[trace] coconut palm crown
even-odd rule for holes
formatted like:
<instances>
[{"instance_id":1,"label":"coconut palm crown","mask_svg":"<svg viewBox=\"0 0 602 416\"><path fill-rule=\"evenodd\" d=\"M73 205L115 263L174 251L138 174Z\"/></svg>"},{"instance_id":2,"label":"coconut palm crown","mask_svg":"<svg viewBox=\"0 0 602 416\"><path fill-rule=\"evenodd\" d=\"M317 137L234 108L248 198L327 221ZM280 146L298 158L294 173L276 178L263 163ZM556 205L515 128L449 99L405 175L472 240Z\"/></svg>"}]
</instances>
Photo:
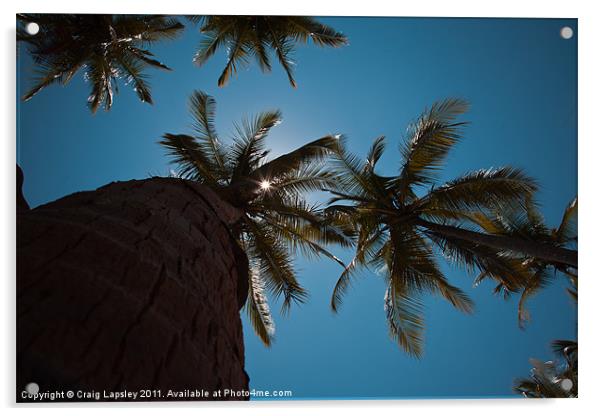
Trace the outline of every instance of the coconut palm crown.
<instances>
[{"instance_id":1,"label":"coconut palm crown","mask_svg":"<svg viewBox=\"0 0 602 416\"><path fill-rule=\"evenodd\" d=\"M522 259L507 255L507 250L482 244L449 232L470 232L474 215L524 207L526 198L530 198L536 189L536 183L519 169L507 167L474 171L438 186L437 177L450 150L460 140L462 130L466 123L455 120L468 109L467 103L458 99L447 99L435 104L421 115L409 128L409 137L400 147L402 160L399 175L384 176L376 172L376 166L385 149L384 136L375 140L364 160L347 152L343 143L336 150L332 169L337 178L337 187L329 189L333 195L326 213L338 226L354 230L356 234L356 253L336 283L331 300L332 310L337 311L356 271L366 267L376 270L384 277L386 288L384 304L390 334L406 352L415 357L421 356L424 328L421 293L439 294L462 312L471 313L474 304L463 291L449 283L437 264L436 253L443 253L446 258L471 270L475 269L514 290L522 288L530 273L522 265Z\"/></svg>"},{"instance_id":2,"label":"coconut palm crown","mask_svg":"<svg viewBox=\"0 0 602 416\"><path fill-rule=\"evenodd\" d=\"M50 85L58 83L66 85L79 70L83 70L86 81L90 83L92 88L88 100L89 109L94 113L102 105L108 111L113 103L114 93L118 91L117 81L121 80L132 87L141 101L152 104L151 90L144 70L149 67L170 70L168 66L155 59L153 53L146 48L159 41L176 38L184 27L174 18L155 15L22 14L17 16L22 25L18 29L17 40L26 43L36 66L37 75L33 86L22 98L28 100ZM36 34L28 34L24 27L29 22L36 22L41 30Z\"/></svg>"},{"instance_id":3,"label":"coconut palm crown","mask_svg":"<svg viewBox=\"0 0 602 416\"><path fill-rule=\"evenodd\" d=\"M268 111L235 125L236 132L230 145L222 144L214 127L215 100L203 92L195 91L188 102L194 122L194 135L166 133L160 142L173 158L173 162L179 166L178 177L201 182L211 188L223 199L245 213L232 231L249 258L249 288L246 309L254 330L268 347L273 340L274 326L266 294L282 298L282 311L287 312L293 302L302 303L308 294L297 280L292 257L293 252L300 251L309 256L323 255L345 266L341 261L324 248L324 244L335 243L348 247L352 242L347 236L324 221L319 206L308 203L303 197L303 193L333 186L333 176L320 162L337 147L338 136L328 135L269 161L265 143L267 135L281 120L280 111Z\"/></svg>"},{"instance_id":4,"label":"coconut palm crown","mask_svg":"<svg viewBox=\"0 0 602 416\"><path fill-rule=\"evenodd\" d=\"M202 22L200 30L203 35L198 52L194 55L194 62L200 66L206 63L220 47L225 47L227 51L227 63L218 80L218 86L225 86L233 74L248 64L250 59L254 57L263 73L271 71L271 50L276 56L278 61L285 71L292 86L296 88L296 82L293 76L293 68L295 64L293 54L297 43L307 43L310 38L315 45L322 46L339 47L347 44L347 38L341 33L311 17L297 16L192 16L190 20Z\"/></svg>"}]
</instances>

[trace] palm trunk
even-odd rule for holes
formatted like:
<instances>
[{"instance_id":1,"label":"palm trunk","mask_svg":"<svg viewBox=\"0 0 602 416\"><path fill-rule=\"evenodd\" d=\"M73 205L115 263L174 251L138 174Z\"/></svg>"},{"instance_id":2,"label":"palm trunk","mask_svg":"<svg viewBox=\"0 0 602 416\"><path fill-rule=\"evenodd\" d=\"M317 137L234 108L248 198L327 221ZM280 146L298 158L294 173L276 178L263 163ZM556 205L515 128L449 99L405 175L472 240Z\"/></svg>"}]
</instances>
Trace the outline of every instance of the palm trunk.
<instances>
[{"instance_id":1,"label":"palm trunk","mask_svg":"<svg viewBox=\"0 0 602 416\"><path fill-rule=\"evenodd\" d=\"M507 250L533 257L556 264L566 265L577 268L578 260L578 255L577 251L557 247L539 243L520 238L500 235L491 235L467 230L457 227L439 224L420 219L418 219L417 224L441 235L460 239L492 248L497 249Z\"/></svg>"},{"instance_id":2,"label":"palm trunk","mask_svg":"<svg viewBox=\"0 0 602 416\"><path fill-rule=\"evenodd\" d=\"M22 169L16 164L16 170L17 186L16 191L17 191L16 195L17 205L17 212L29 210L30 208L23 194L22 188L24 181L24 175Z\"/></svg>"},{"instance_id":3,"label":"palm trunk","mask_svg":"<svg viewBox=\"0 0 602 416\"><path fill-rule=\"evenodd\" d=\"M241 212L224 203L210 190L200 184L173 178L154 178L146 180L112 183L94 191L77 193L28 211L19 211L17 219L17 397L21 402L24 386L31 382L37 383L42 391L130 391L149 390L154 393L144 400L166 400L183 398L166 396L170 389L188 394L187 399L246 399L246 397L224 397L224 389L239 391L248 389L248 377L244 369L244 350L239 309L245 302L248 286L248 260L229 232L229 226L240 218ZM196 397L196 390L209 392L209 397ZM221 391L221 397L212 397L213 391Z\"/></svg>"}]
</instances>

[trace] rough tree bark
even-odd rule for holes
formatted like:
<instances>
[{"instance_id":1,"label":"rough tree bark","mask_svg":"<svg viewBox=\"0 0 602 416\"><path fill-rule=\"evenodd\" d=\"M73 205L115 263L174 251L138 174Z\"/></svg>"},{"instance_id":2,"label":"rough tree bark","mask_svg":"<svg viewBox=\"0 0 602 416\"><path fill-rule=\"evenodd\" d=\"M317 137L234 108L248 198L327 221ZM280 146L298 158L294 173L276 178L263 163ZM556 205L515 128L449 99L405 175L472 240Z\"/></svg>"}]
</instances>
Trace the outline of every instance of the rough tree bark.
<instances>
[{"instance_id":1,"label":"rough tree bark","mask_svg":"<svg viewBox=\"0 0 602 416\"><path fill-rule=\"evenodd\" d=\"M239 309L243 305L248 289L247 258L229 233L229 227L242 213L223 202L209 189L199 184L174 178L153 178L145 180L113 183L93 191L77 193L31 210L18 210L17 222L17 400L27 383L36 382L41 390L134 391L142 389L161 390L164 397L168 390L248 390L248 377L244 369L244 350Z\"/></svg>"}]
</instances>

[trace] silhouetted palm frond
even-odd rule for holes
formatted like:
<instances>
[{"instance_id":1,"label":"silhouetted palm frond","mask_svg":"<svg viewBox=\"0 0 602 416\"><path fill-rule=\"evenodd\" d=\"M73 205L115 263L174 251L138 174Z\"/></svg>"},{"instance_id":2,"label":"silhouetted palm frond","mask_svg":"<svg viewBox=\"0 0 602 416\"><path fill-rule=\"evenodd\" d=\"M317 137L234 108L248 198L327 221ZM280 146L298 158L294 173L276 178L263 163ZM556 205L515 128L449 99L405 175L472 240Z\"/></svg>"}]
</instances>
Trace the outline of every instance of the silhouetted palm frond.
<instances>
[{"instance_id":1,"label":"silhouetted palm frond","mask_svg":"<svg viewBox=\"0 0 602 416\"><path fill-rule=\"evenodd\" d=\"M36 66L36 75L33 86L22 98L28 100L50 85L57 83L64 85L68 83L78 71L82 71L86 80L91 83L91 92L88 98L89 107L93 113L102 105L108 111L112 106L118 82L131 85L140 100L152 104L150 89L144 70L149 67L170 70L168 66L157 60L147 47L157 42L172 39L179 35L184 26L177 19L158 15L108 15L64 14L22 14L17 16L22 26L29 22L37 22L41 30L35 35L28 34L21 26L18 30L17 40L26 44L29 52Z\"/></svg>"},{"instance_id":2,"label":"silhouetted palm frond","mask_svg":"<svg viewBox=\"0 0 602 416\"><path fill-rule=\"evenodd\" d=\"M561 361L553 361L543 362L533 359L530 360L533 367L529 378L520 379L515 382L514 389L515 392L527 398L573 398L578 397L578 349L576 341L560 340L552 341L552 349L561 357Z\"/></svg>"},{"instance_id":3,"label":"silhouetted palm frond","mask_svg":"<svg viewBox=\"0 0 602 416\"><path fill-rule=\"evenodd\" d=\"M296 82L293 75L293 67L295 63L293 57L295 47L297 43L307 43L310 39L318 46L338 47L347 44L347 39L344 35L325 25L321 24L311 17L295 16L207 16L203 18L197 17L190 18L194 23L201 22L201 32L203 36L198 50L194 57L194 62L200 66L206 63L220 48L225 47L227 51L227 62L218 80L218 85L223 86L227 84L230 78L242 68L248 65L250 59L254 57L262 71L267 72L271 71L271 50L275 54L278 61L285 71L291 85L296 88Z\"/></svg>"}]
</instances>

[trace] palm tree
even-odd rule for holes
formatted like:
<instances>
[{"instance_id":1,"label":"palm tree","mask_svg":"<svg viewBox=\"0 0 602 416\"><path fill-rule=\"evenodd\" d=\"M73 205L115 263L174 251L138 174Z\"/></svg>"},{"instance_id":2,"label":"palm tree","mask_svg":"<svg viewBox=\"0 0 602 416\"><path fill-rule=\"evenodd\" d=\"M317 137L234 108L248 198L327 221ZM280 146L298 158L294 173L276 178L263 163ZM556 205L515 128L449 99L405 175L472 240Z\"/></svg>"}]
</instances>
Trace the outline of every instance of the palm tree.
<instances>
[{"instance_id":1,"label":"palm tree","mask_svg":"<svg viewBox=\"0 0 602 416\"><path fill-rule=\"evenodd\" d=\"M201 31L204 35L201 41L200 48L194 57L194 62L200 66L206 63L211 56L221 47L227 47L227 63L218 81L219 86L225 86L232 75L242 66L248 64L250 58L255 57L260 68L264 72L271 71L271 62L269 51L273 50L280 64L284 69L292 86L297 87L293 75L293 67L295 63L292 57L296 43L307 43L310 38L318 46L338 47L347 44L347 38L341 33L326 25L320 23L311 17L293 16L194 16L190 19L196 22L201 21Z\"/></svg>"},{"instance_id":2,"label":"palm tree","mask_svg":"<svg viewBox=\"0 0 602 416\"><path fill-rule=\"evenodd\" d=\"M271 129L281 121L280 111L268 111L236 125L236 135L228 147L221 142L214 127L215 103L214 98L195 90L190 99L190 109L194 122L194 135L165 134L160 143L168 149L174 163L179 165L178 177L199 182L209 187L230 205L243 211L244 215L232 228L233 234L249 257L249 289L246 308L254 330L266 345L271 345L274 327L266 296L266 289L274 297L283 297L282 311L287 312L292 302L303 302L308 294L297 281L293 265L292 252L299 250L308 255L324 255L345 266L341 261L324 248L324 244L337 243L347 247L351 242L349 238L325 222L317 205L310 204L301 196L305 192L318 190L334 185L333 175L319 163L338 146L338 137L329 135L311 142L291 152L268 161L269 150L265 150L265 140Z\"/></svg>"},{"instance_id":3,"label":"palm tree","mask_svg":"<svg viewBox=\"0 0 602 416\"><path fill-rule=\"evenodd\" d=\"M532 360L534 367L532 370L530 379L526 379L518 380L514 388L517 393L529 398L574 398L578 397L578 342L569 340L556 340L552 344L554 350L562 359L561 363L552 362L541 363L536 360Z\"/></svg>"},{"instance_id":4,"label":"palm tree","mask_svg":"<svg viewBox=\"0 0 602 416\"><path fill-rule=\"evenodd\" d=\"M331 174L318 163L336 147L337 138L329 135L267 162L266 136L281 118L279 111L267 111L237 126L237 134L230 146L222 145L213 126L215 101L199 91L189 99L195 130L193 135L165 134L162 143L180 166L179 177L114 182L96 190L76 193L32 209L20 203L17 219L17 356L18 392L34 379L43 389L111 391L145 389L156 390L217 389L248 390L248 377L244 369L244 349L239 309L245 306L255 329L265 344L271 344L274 329L266 297L270 294L283 297L283 311L294 302L302 302L308 294L297 280L290 251L297 250L311 255L324 255L340 262L321 245L334 241L348 246L351 240L323 220L317 206L311 205L301 195L305 192L333 185ZM249 397L228 397L237 401ZM179 399L162 396L162 400Z\"/></svg>"},{"instance_id":5,"label":"palm tree","mask_svg":"<svg viewBox=\"0 0 602 416\"><path fill-rule=\"evenodd\" d=\"M369 266L378 270L384 275L386 284L385 307L390 334L411 355L420 356L422 351L422 334L424 329L419 296L422 292L438 293L461 311L470 312L473 304L465 293L449 283L437 265L435 254L436 247L450 261L481 272L481 278L489 277L503 283L504 287L517 292L530 277L529 268L522 264L522 258L510 254L514 252L576 267L576 253L546 242L531 241L513 236L488 234L474 230L474 218L485 214L525 208L525 202L536 190L536 183L519 169L508 167L472 172L436 187L437 172L441 170L448 152L460 140L463 123L455 120L468 109L467 103L456 98L437 102L410 126L408 140L401 145L402 160L400 174L393 176L384 176L376 172L376 165L384 151L384 136L375 140L365 160L348 153L342 144L335 152L334 171L337 176L337 187L329 190L334 195L326 212L334 223L356 231L357 237L355 256L337 281L331 298L331 307L336 312L357 268Z\"/></svg>"},{"instance_id":6,"label":"palm tree","mask_svg":"<svg viewBox=\"0 0 602 416\"><path fill-rule=\"evenodd\" d=\"M34 86L23 96L23 100L28 100L50 85L57 83L66 85L80 69L84 72L84 77L92 86L91 92L88 98L88 105L93 113L103 104L107 111L112 107L114 92L118 91L117 80L121 80L127 85L131 85L141 101L152 104L151 92L144 70L148 67L170 70L168 66L155 59L153 53L146 48L156 42L177 37L184 26L175 19L157 15L117 15L21 14L17 17L23 25L32 21L39 25L41 31L34 35L27 33L23 26L18 28L17 39L27 44L29 52L37 66L37 75Z\"/></svg>"},{"instance_id":7,"label":"palm tree","mask_svg":"<svg viewBox=\"0 0 602 416\"><path fill-rule=\"evenodd\" d=\"M514 391L528 398L573 398L578 397L578 346L577 342L568 340L557 340L552 343L553 350L561 357L563 361L559 363L553 361L543 362L533 359L531 361L533 367L529 378L520 379L515 382Z\"/></svg>"}]
</instances>

